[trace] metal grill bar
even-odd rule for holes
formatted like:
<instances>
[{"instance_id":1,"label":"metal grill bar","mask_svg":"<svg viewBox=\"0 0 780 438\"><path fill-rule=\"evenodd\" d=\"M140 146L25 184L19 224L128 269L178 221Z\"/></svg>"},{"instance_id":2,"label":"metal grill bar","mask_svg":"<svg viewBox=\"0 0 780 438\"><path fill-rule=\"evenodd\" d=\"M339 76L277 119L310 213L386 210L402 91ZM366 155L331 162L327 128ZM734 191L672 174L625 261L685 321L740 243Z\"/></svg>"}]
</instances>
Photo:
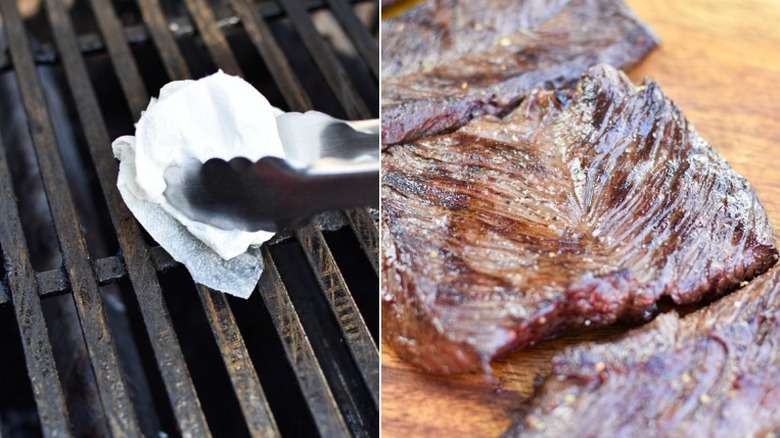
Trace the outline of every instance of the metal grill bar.
<instances>
[{"instance_id":1,"label":"metal grill bar","mask_svg":"<svg viewBox=\"0 0 780 438\"><path fill-rule=\"evenodd\" d=\"M101 286L115 282L128 275L127 270L122 257L118 255L115 255L100 259L93 260L93 269Z\"/></svg>"},{"instance_id":2,"label":"metal grill bar","mask_svg":"<svg viewBox=\"0 0 780 438\"><path fill-rule=\"evenodd\" d=\"M127 267L121 256L115 255L91 261L99 286L115 283L128 276ZM37 288L40 298L56 295L67 290L70 286L65 274L60 268L36 273ZM152 269L156 271L163 271L174 267L177 263L160 247L154 247L149 255L143 256L146 261L152 264ZM0 306L11 301L10 293L4 283L0 283ZM137 246L130 251L141 254L143 249ZM128 252L124 251L125 260L129 258ZM132 265L128 259L127 265ZM133 235L130 231L127 235ZM120 236L120 245L122 240Z\"/></svg>"},{"instance_id":3,"label":"metal grill bar","mask_svg":"<svg viewBox=\"0 0 780 438\"><path fill-rule=\"evenodd\" d=\"M94 263L100 281L101 274L129 273L167 392L173 402L173 408L180 430L185 430L200 436L208 436L209 432L192 382L187 370L182 352L164 303L160 286L156 278L156 272L143 248L138 246L143 240L138 226L122 203L115 185L117 177L116 165L107 147L110 141L100 109L83 60L75 43L75 33L61 4L55 0L47 0L47 11L63 62L70 87L76 98L77 110L83 125L87 142L101 182L101 186L116 230L119 242L129 268L125 268L120 257L100 260ZM145 94L139 77L134 79L132 73L124 79L132 83L127 85L124 91L141 95ZM115 59L114 63L124 66L131 65L135 75L139 74L131 58L129 63L124 59ZM131 56L129 52L115 47L114 50L120 58ZM107 12L103 11L103 19L108 22L116 20L107 18ZM104 260L112 260L110 264Z\"/></svg>"},{"instance_id":4,"label":"metal grill bar","mask_svg":"<svg viewBox=\"0 0 780 438\"><path fill-rule=\"evenodd\" d=\"M5 255L5 264L8 268L8 283L13 292L13 304L35 400L39 410L39 416L45 435L49 437L68 436L68 413L54 360L41 305L34 271L30 262L27 248L11 184L10 171L7 164L4 147L0 138L0 231L0 245Z\"/></svg>"},{"instance_id":5,"label":"metal grill bar","mask_svg":"<svg viewBox=\"0 0 780 438\"><path fill-rule=\"evenodd\" d=\"M185 4L195 22L200 34L201 38L216 64L224 71L229 74L242 76L241 70L229 46L225 37L219 29L213 12L209 7L205 0L185 0Z\"/></svg>"},{"instance_id":6,"label":"metal grill bar","mask_svg":"<svg viewBox=\"0 0 780 438\"><path fill-rule=\"evenodd\" d=\"M85 242L58 152L51 122L49 118L42 88L38 79L28 40L14 0L1 0L0 5L7 29L11 56L15 66L22 97L28 116L35 150L43 178L43 182L52 213L55 228L59 236L63 261L71 285L73 298L77 309L100 398L111 431L115 436L140 435L138 423L121 369L113 339L108 329L100 294L89 261Z\"/></svg>"},{"instance_id":7,"label":"metal grill bar","mask_svg":"<svg viewBox=\"0 0 780 438\"><path fill-rule=\"evenodd\" d=\"M40 297L44 299L47 295L64 291L70 287L70 285L65 272L61 268L37 273L36 277L38 283Z\"/></svg>"},{"instance_id":8,"label":"metal grill bar","mask_svg":"<svg viewBox=\"0 0 780 438\"><path fill-rule=\"evenodd\" d=\"M244 342L226 298L222 293L213 291L201 285L196 286L209 323L218 345L250 432L253 436L272 437L280 434L263 391L257 374L252 364Z\"/></svg>"},{"instance_id":9,"label":"metal grill bar","mask_svg":"<svg viewBox=\"0 0 780 438\"><path fill-rule=\"evenodd\" d=\"M284 13L277 4L268 2L259 2L259 8L264 16L269 19L273 18L277 18L283 15ZM325 4L323 0L302 0L303 7L308 11L313 11L321 9L325 7ZM353 3L361 1L359 0L350 0Z\"/></svg>"},{"instance_id":10,"label":"metal grill bar","mask_svg":"<svg viewBox=\"0 0 780 438\"><path fill-rule=\"evenodd\" d=\"M140 74L131 54L121 25L110 4L104 0L90 0L90 4L94 13L99 28L114 66L114 71L120 79L120 84L127 97L128 104L134 117L140 116L141 110L145 108L149 100L148 94L138 92L144 89Z\"/></svg>"},{"instance_id":11,"label":"metal grill bar","mask_svg":"<svg viewBox=\"0 0 780 438\"><path fill-rule=\"evenodd\" d=\"M309 52L331 88L344 109L348 117L352 119L366 119L370 117L370 113L361 99L356 92L352 81L316 28L308 13L299 0L277 0L277 4L285 11Z\"/></svg>"},{"instance_id":12,"label":"metal grill bar","mask_svg":"<svg viewBox=\"0 0 780 438\"><path fill-rule=\"evenodd\" d=\"M291 70L273 35L260 14L249 4L249 0L231 0L231 4L239 15L246 30L266 62L276 82L280 87L291 108L296 111L305 111L311 109L311 103L307 94L303 87L297 79L297 75ZM344 211L361 245L376 273L378 274L378 229L376 221L369 215L366 209L353 209ZM359 22L356 22L364 32L348 31L354 47L372 45L376 56L378 60L378 48L376 42ZM340 6L337 14L341 16L348 16L343 0L337 2ZM320 61L327 64L335 63L336 68L340 68L339 61L332 59ZM363 38L372 43L359 43ZM368 117L367 113L361 113L358 117ZM374 61L366 59L370 67ZM331 83L331 86L337 94L336 88ZM353 21L349 26L356 26ZM346 21L352 20L341 17Z\"/></svg>"},{"instance_id":13,"label":"metal grill bar","mask_svg":"<svg viewBox=\"0 0 780 438\"><path fill-rule=\"evenodd\" d=\"M323 294L339 324L340 328L362 377L372 396L375 406L379 407L379 359L377 346L374 342L340 271L326 243L321 231L311 225L296 231L296 236L303 247L311 266L316 273Z\"/></svg>"},{"instance_id":14,"label":"metal grill bar","mask_svg":"<svg viewBox=\"0 0 780 438\"><path fill-rule=\"evenodd\" d=\"M121 256L111 256L91 261L99 286L115 283L128 276L127 265L132 265L127 259L127 254L124 250L124 261ZM37 273L39 295L43 298L60 293L67 290L69 285L65 275L61 270L56 269ZM154 269L159 272L174 268L179 264L162 248L157 246L149 249L148 256ZM10 302L10 296L5 284L0 283L0 305Z\"/></svg>"},{"instance_id":15,"label":"metal grill bar","mask_svg":"<svg viewBox=\"0 0 780 438\"><path fill-rule=\"evenodd\" d=\"M142 0L137 2L141 11L143 20L146 24L153 41L163 61L166 71L171 79L179 78L180 79L191 78L191 74L188 66L176 43L167 23L160 7L159 0Z\"/></svg>"},{"instance_id":16,"label":"metal grill bar","mask_svg":"<svg viewBox=\"0 0 780 438\"><path fill-rule=\"evenodd\" d=\"M359 370L370 391L376 405L378 408L378 351L372 340L367 328L354 303L351 296L344 296L349 292L332 255L320 233L316 246L308 246L317 253L309 255L313 267L317 271L321 286L327 294L334 293L339 295L338 304L351 303L350 309L336 308L336 303L329 297L328 301L351 350ZM371 228L376 229L375 222L369 217L372 226L366 223L360 224L369 231L361 233L360 237L371 241ZM357 220L364 219L369 216L364 208L362 216L359 212L354 214ZM322 279L323 274L330 277L326 280ZM372 245L363 243L364 248ZM332 291L334 287L338 288L336 292ZM313 23L309 21L313 29ZM372 258L376 260L375 254ZM270 258L267 263L271 263Z\"/></svg>"},{"instance_id":17,"label":"metal grill bar","mask_svg":"<svg viewBox=\"0 0 780 438\"><path fill-rule=\"evenodd\" d=\"M149 25L162 17L162 27L174 40L190 36L193 32L193 28L187 18L179 17L171 19L171 26L175 25L175 30L170 28L166 23L159 4L159 0L139 0L137 3L142 13L144 24ZM79 36L79 46L83 52L98 52L104 50L105 46L100 38L95 33L89 33ZM33 54L37 64L51 64L57 62L56 54L50 44L42 43ZM142 43L149 38L146 27L142 25L131 25L124 28L125 38L132 43ZM264 3L257 5L252 5L253 10L259 10L261 16L267 19L275 19L280 17L283 13L278 6ZM323 1L311 0L303 2L307 11L315 11L325 8ZM237 20L233 16L226 18L217 22L219 28L233 26ZM0 53L0 70L8 69L11 65L6 53ZM190 76L183 74L173 74L169 72L170 77L185 78ZM358 3L362 0L349 0L349 3Z\"/></svg>"},{"instance_id":18,"label":"metal grill bar","mask_svg":"<svg viewBox=\"0 0 780 438\"><path fill-rule=\"evenodd\" d=\"M375 78L379 78L379 51L377 43L365 27L354 14L349 4L344 0L326 0L330 6L332 11L341 24L357 51L368 66Z\"/></svg>"},{"instance_id":19,"label":"metal grill bar","mask_svg":"<svg viewBox=\"0 0 780 438\"><path fill-rule=\"evenodd\" d=\"M216 293L200 286L198 288L210 326L219 346L236 395L248 425L250 432L264 436L271 434L278 435L278 430L271 414L256 372L249 361L249 356L235 321L224 297L216 298ZM217 63L228 73L241 74L237 62L231 52L224 37L219 31L213 14L205 3L200 0L187 0L187 5L193 15L207 47ZM128 99L128 87L123 87ZM137 92L136 88L130 88L131 93ZM242 363L236 363L236 358L241 358ZM135 62L129 57L128 62ZM124 80L120 76L120 83ZM141 90L145 95L145 89Z\"/></svg>"},{"instance_id":20,"label":"metal grill bar","mask_svg":"<svg viewBox=\"0 0 780 438\"><path fill-rule=\"evenodd\" d=\"M363 250L370 262L376 274L379 275L378 260L379 235L377 222L371 216L366 209L349 209L351 210L344 210L353 230L356 234Z\"/></svg>"},{"instance_id":21,"label":"metal grill bar","mask_svg":"<svg viewBox=\"0 0 780 438\"><path fill-rule=\"evenodd\" d=\"M283 52L276 41L270 29L256 7L250 3L250 0L230 0L230 4L237 13L247 33L268 67L274 79L290 108L296 111L304 111L313 107L308 95L304 90L296 75L293 71Z\"/></svg>"},{"instance_id":22,"label":"metal grill bar","mask_svg":"<svg viewBox=\"0 0 780 438\"><path fill-rule=\"evenodd\" d=\"M265 269L258 285L258 290L271 316L277 332L282 340L285 353L295 372L300 387L306 399L316 403L317 409L310 409L320 435L324 437L339 436L348 436L349 432L343 419L314 352L272 258L267 248L263 248L263 257L265 261Z\"/></svg>"},{"instance_id":23,"label":"metal grill bar","mask_svg":"<svg viewBox=\"0 0 780 438\"><path fill-rule=\"evenodd\" d=\"M115 436L141 434L102 306L98 287L129 278L165 391L168 397L179 434L209 437L209 429L167 308L157 273L178 265L161 247L146 248L140 228L124 205L116 189L117 167L110 152L108 132L85 61L86 52L106 50L131 114L136 120L149 100L136 60L128 43L151 39L171 80L191 77L190 69L175 39L198 33L215 64L229 73L240 74L238 63L223 32L235 31L217 20L205 0L187 0L186 7L196 27L177 33L170 30L158 0L137 0L145 27L136 24L123 29L109 0L88 0L101 35L76 35L68 14L58 0L46 0L46 11L57 51L48 63L61 62L116 235L121 254L90 260L64 174L29 42L12 0L0 0L0 6L11 44L11 61L18 77L34 143L63 256L63 267L37 273L30 267L9 272L5 283L0 281L0 304L13 302L44 434L48 436L69 435L68 415L40 308L40 298L72 291L104 412ZM378 351L320 231L315 229L304 249L348 348L334 356L352 376L340 376L323 351L323 344L343 342L333 326L329 326L327 339L309 338L267 248L263 249L267 268L258 287L318 431L323 436L370 435L369 422L351 417L363 415L370 398L378 408ZM370 114L338 61L308 16L308 9L323 7L322 1L294 2L294 18L283 3L282 9L267 2L254 3L250 0L227 0L240 19L245 32L264 61L288 105L295 110L311 110L311 101L265 20L287 15L332 89L350 118L366 118ZM280 434L238 326L225 296L198 285L201 303L250 434L276 436ZM376 222L365 209L344 212L376 273ZM0 212L0 241L7 266L29 266L27 249L14 250L5 233L12 229L5 220L17 210L3 208ZM332 10L363 60L370 63L358 41L357 20L339 16L350 9L343 0ZM346 392L346 378L364 381L356 397ZM0 178L0 190L11 190L4 158L0 154L0 173L5 172L5 185ZM300 306L299 293L307 290L292 288ZM24 245L24 236L17 231L14 236ZM50 352L40 349L36 342L43 342ZM301 243L309 236L299 233ZM179 17L172 22L187 22Z\"/></svg>"}]
</instances>

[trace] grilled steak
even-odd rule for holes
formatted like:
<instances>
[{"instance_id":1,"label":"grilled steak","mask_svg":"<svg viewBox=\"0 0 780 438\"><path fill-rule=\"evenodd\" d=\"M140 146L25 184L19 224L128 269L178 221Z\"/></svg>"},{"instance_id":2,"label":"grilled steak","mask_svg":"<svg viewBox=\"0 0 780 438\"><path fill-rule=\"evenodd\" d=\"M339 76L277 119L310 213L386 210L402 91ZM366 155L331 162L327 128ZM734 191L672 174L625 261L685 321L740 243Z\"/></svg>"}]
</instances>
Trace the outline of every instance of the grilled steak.
<instances>
[{"instance_id":1,"label":"grilled steak","mask_svg":"<svg viewBox=\"0 0 780 438\"><path fill-rule=\"evenodd\" d=\"M573 84L587 68L601 62L624 68L631 67L657 45L657 39L650 29L636 18L620 0L494 0L487 2L448 0L439 0L414 8L398 18L385 20L382 25L382 143L391 144L411 140L460 126L476 115L506 113L533 89L539 87L556 88Z\"/></svg>"},{"instance_id":2,"label":"grilled steak","mask_svg":"<svg viewBox=\"0 0 780 438\"><path fill-rule=\"evenodd\" d=\"M728 291L770 267L778 258L766 212L750 187L696 132L680 111L652 80L635 88L624 74L604 64L589 69L573 92L537 90L503 120L486 115L451 133L388 148L382 155L383 335L400 356L433 373L454 373L486 366L496 354L527 346L567 328L610 324L618 318L650 317L660 296L670 296L676 303L690 303Z\"/></svg>"},{"instance_id":3,"label":"grilled steak","mask_svg":"<svg viewBox=\"0 0 780 438\"><path fill-rule=\"evenodd\" d=\"M554 373L543 385L524 415L505 436L513 436L667 436L696 437L772 436L780 430L780 269L776 268L757 279L744 289L681 319L675 314L662 315L649 325L632 332L615 344L588 344L568 351L557 358Z\"/></svg>"}]
</instances>

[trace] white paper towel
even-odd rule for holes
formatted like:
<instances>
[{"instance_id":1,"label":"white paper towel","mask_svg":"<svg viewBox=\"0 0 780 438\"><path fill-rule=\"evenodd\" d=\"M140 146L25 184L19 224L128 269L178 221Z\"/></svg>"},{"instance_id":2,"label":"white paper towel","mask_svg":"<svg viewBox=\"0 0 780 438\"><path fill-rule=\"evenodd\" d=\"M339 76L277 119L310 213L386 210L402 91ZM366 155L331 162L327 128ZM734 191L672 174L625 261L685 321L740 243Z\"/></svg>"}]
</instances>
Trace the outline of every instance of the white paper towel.
<instances>
[{"instance_id":1,"label":"white paper towel","mask_svg":"<svg viewBox=\"0 0 780 438\"><path fill-rule=\"evenodd\" d=\"M151 236L177 260L187 267L195 281L217 290L248 298L263 271L259 245L274 236L269 232L229 231L191 220L167 202L163 195L166 185L163 175L166 168L195 157L202 162L214 157L228 160L240 156L255 161L264 156L285 157L274 117L278 113L258 91L240 78L220 72L196 81L175 81L162 88L158 99L153 98L136 126L136 136L122 136L112 143L114 154L120 161L118 187L126 204Z\"/></svg>"}]
</instances>

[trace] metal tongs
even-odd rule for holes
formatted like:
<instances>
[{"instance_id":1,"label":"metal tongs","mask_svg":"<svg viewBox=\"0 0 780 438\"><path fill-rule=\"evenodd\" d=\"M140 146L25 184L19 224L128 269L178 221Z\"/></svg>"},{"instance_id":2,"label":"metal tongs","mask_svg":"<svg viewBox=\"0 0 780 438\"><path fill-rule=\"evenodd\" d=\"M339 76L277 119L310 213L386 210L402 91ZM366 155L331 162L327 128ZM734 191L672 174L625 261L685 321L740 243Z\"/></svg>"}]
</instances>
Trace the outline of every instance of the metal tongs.
<instances>
[{"instance_id":1,"label":"metal tongs","mask_svg":"<svg viewBox=\"0 0 780 438\"><path fill-rule=\"evenodd\" d=\"M194 158L182 165L168 167L165 171L166 188L164 195L169 203L191 219L224 229L250 231L276 231L304 226L317 214L327 211L366 206L379 206L379 120L343 121L318 112L281 114L276 120L279 133L287 158L265 157L254 163L245 158L234 158L228 161L215 158L202 163Z\"/></svg>"}]
</instances>

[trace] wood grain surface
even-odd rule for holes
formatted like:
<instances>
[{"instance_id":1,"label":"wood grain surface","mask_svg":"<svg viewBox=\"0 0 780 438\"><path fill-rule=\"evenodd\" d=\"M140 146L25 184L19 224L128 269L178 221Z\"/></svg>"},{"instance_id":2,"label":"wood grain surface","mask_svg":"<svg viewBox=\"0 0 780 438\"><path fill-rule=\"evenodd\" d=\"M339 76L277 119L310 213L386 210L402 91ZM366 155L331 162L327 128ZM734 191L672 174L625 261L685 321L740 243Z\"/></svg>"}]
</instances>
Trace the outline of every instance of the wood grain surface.
<instances>
[{"instance_id":1,"label":"wood grain surface","mask_svg":"<svg viewBox=\"0 0 780 438\"><path fill-rule=\"evenodd\" d=\"M629 74L638 83L645 77L655 78L665 91L681 108L700 133L739 172L751 182L765 206L776 231L780 228L780 86L780 1L776 0L625 0L635 13L654 28L661 38L662 46ZM429 436L464 437L499 436L511 423L513 414L532 393L534 380L547 374L551 367L550 358L564 347L589 340L607 340L617 338L626 328L613 327L543 343L494 362L495 379L488 381L482 373L445 378L423 374L401 361L385 343L382 347L382 433L384 438ZM386 11L384 17L399 12L397 7Z\"/></svg>"}]
</instances>

